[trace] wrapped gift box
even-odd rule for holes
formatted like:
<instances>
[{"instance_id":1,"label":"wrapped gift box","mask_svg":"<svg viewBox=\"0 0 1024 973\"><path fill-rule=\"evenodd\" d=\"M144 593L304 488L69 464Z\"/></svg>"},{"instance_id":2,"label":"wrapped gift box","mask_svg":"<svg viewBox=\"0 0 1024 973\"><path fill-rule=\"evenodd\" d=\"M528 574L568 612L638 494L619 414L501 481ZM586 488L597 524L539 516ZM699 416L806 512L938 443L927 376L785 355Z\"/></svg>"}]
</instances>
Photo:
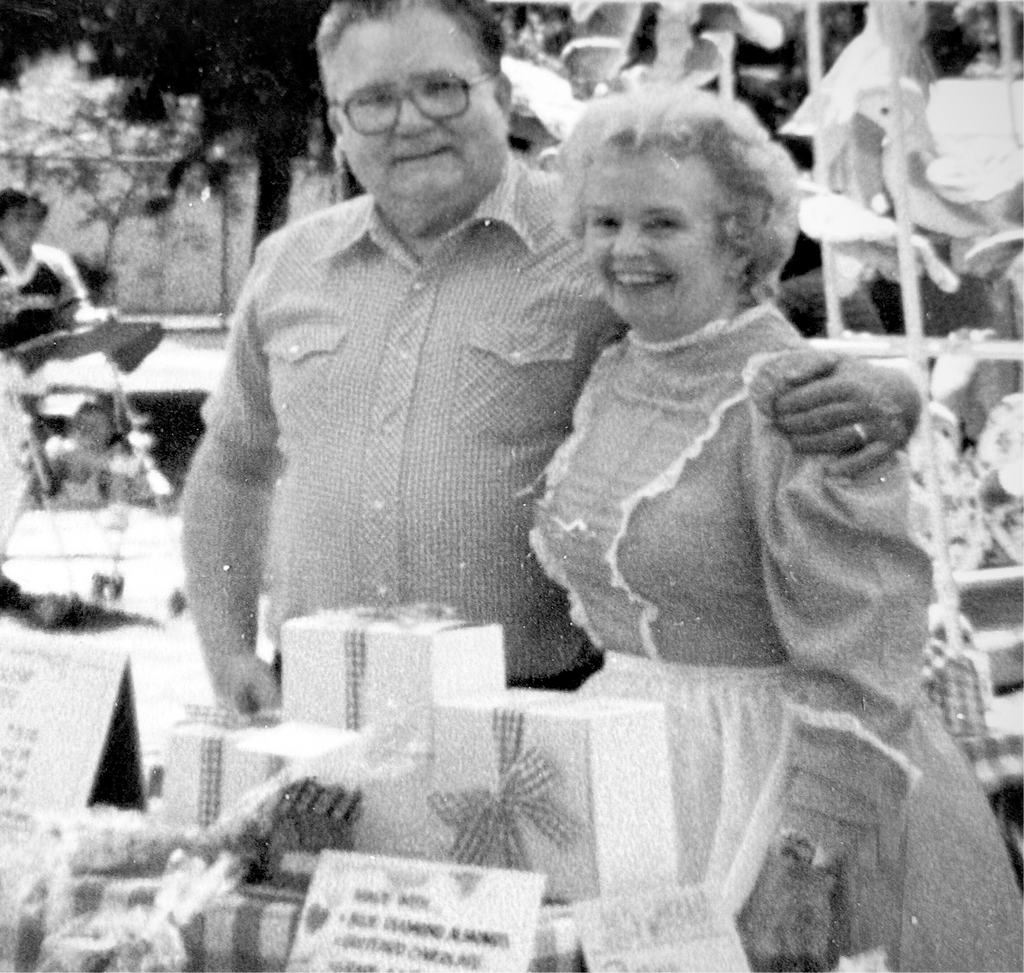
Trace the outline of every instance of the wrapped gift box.
<instances>
[{"instance_id":1,"label":"wrapped gift box","mask_svg":"<svg viewBox=\"0 0 1024 973\"><path fill-rule=\"evenodd\" d=\"M190 707L186 719L171 729L166 747L164 776L162 788L163 817L174 823L206 827L216 820L222 808L223 761L225 741L239 731L251 728L252 723L249 719L215 707Z\"/></svg>"},{"instance_id":2,"label":"wrapped gift box","mask_svg":"<svg viewBox=\"0 0 1024 973\"><path fill-rule=\"evenodd\" d=\"M434 814L449 827L451 858L468 863L547 872L549 898L571 902L603 895L616 889L676 881L676 838L665 714L661 704L620 699L580 698L571 694L521 691L450 701L438 707L433 792L429 801Z\"/></svg>"},{"instance_id":3,"label":"wrapped gift box","mask_svg":"<svg viewBox=\"0 0 1024 973\"><path fill-rule=\"evenodd\" d=\"M125 878L106 875L83 875L71 881L61 902L60 914L64 922L106 911L128 911L134 909L152 907L161 886L161 878ZM15 946L13 967L2 967L18 970L37 970L46 934L56 931L54 924L56 919L54 906L51 902L46 910L31 909L24 912L16 929L7 941L8 931L0 929L0 935L5 936L5 942ZM181 929L182 940L189 958L187 969L194 971L204 969L200 964L203 934L203 918L198 914Z\"/></svg>"},{"instance_id":4,"label":"wrapped gift box","mask_svg":"<svg viewBox=\"0 0 1024 973\"><path fill-rule=\"evenodd\" d=\"M353 850L364 853L437 861L448 860L452 833L431 809L431 795L435 788L435 761L432 754L423 752L399 734L396 740L380 739L364 732L362 750L354 749L346 753L347 761L321 760L311 765L310 770L321 780L358 790L361 796L362 811L353 828ZM557 700L565 695L560 693L516 689L502 692L502 698L520 701L523 705L545 699Z\"/></svg>"},{"instance_id":5,"label":"wrapped gift box","mask_svg":"<svg viewBox=\"0 0 1024 973\"><path fill-rule=\"evenodd\" d=\"M302 909L304 894L278 888L244 886L215 900L182 930L190 970L247 971L284 971ZM565 907L547 906L541 912L530 971L557 973L581 971L584 967L581 946L571 911ZM159 879L120 879L107 876L86 876L77 881L71 890L71 911L76 916L107 909L125 909L151 906L160 884ZM26 912L10 935L14 970L35 970L45 932L42 912Z\"/></svg>"},{"instance_id":6,"label":"wrapped gift box","mask_svg":"<svg viewBox=\"0 0 1024 973\"><path fill-rule=\"evenodd\" d=\"M451 836L431 812L428 803L433 784L433 762L428 759L381 765L376 768L365 769L356 777L362 798L362 813L353 830L353 850L365 853L428 860L445 860Z\"/></svg>"},{"instance_id":7,"label":"wrapped gift box","mask_svg":"<svg viewBox=\"0 0 1024 973\"><path fill-rule=\"evenodd\" d=\"M250 886L224 897L205 913L203 918L202 941L196 963L198 969L228 971L284 971L302 909L302 897ZM543 907L538 925L533 958L529 970L538 972L582 971L583 967L582 950L571 913L565 907Z\"/></svg>"},{"instance_id":8,"label":"wrapped gift box","mask_svg":"<svg viewBox=\"0 0 1024 973\"><path fill-rule=\"evenodd\" d=\"M383 613L368 609L337 610L285 621L281 631L283 713L286 719L318 723L349 730L400 722L429 746L432 705L448 698L502 690L506 684L502 630L498 625L475 626L412 607Z\"/></svg>"},{"instance_id":9,"label":"wrapped gift box","mask_svg":"<svg viewBox=\"0 0 1024 973\"><path fill-rule=\"evenodd\" d=\"M359 734L323 725L287 721L272 727L256 728L234 733L223 741L220 807L228 811L246 794L282 771L302 773L305 766L322 760L340 759L361 746Z\"/></svg>"}]
</instances>

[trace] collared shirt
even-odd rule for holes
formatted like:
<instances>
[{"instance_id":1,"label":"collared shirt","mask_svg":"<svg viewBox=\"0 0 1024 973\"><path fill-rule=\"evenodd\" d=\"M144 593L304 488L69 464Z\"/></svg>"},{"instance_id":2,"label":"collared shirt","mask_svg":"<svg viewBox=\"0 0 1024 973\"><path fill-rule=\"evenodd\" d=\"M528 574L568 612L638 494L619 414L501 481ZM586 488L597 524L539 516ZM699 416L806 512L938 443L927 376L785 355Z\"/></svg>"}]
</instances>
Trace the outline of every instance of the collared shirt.
<instances>
[{"instance_id":1,"label":"collared shirt","mask_svg":"<svg viewBox=\"0 0 1024 973\"><path fill-rule=\"evenodd\" d=\"M55 326L54 314L61 305L86 299L87 291L69 254L57 248L37 243L32 245L29 260L21 267L0 243L0 348L7 348L32 339L53 330Z\"/></svg>"},{"instance_id":2,"label":"collared shirt","mask_svg":"<svg viewBox=\"0 0 1024 973\"><path fill-rule=\"evenodd\" d=\"M262 245L239 301L223 381L205 410L208 434L220 447L225 472L251 470L251 457L278 454L283 462L277 482L269 550L272 636L283 620L326 607L428 601L451 605L468 620L504 625L510 678L558 673L578 658L582 642L569 625L563 594L543 575L528 546L535 484L551 454L569 431L573 407L594 359L621 326L598 296L577 244L566 239L556 225L557 181L512 159L500 183L475 214L422 263L416 261L380 220L369 197L354 199L290 225Z\"/></svg>"}]
</instances>

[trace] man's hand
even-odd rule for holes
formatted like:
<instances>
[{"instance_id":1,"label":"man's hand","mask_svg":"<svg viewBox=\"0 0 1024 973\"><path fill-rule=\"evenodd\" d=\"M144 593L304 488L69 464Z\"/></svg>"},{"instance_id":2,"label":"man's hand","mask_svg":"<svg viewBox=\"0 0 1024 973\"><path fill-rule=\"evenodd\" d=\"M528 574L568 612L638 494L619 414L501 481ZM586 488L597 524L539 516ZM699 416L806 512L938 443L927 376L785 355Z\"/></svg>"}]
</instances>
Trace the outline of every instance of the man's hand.
<instances>
[{"instance_id":1,"label":"man's hand","mask_svg":"<svg viewBox=\"0 0 1024 973\"><path fill-rule=\"evenodd\" d=\"M895 451L904 447L916 426L922 404L914 383L898 369L877 365L855 357L810 348L779 356L762 366L751 384L751 394L760 409L787 438L797 452L830 454L837 457L828 468L833 474L853 476L884 463Z\"/></svg>"},{"instance_id":2,"label":"man's hand","mask_svg":"<svg viewBox=\"0 0 1024 973\"><path fill-rule=\"evenodd\" d=\"M237 712L248 715L278 708L280 704L280 689L273 667L251 653L233 653L213 658L207 657L207 667L215 694L222 705Z\"/></svg>"}]
</instances>

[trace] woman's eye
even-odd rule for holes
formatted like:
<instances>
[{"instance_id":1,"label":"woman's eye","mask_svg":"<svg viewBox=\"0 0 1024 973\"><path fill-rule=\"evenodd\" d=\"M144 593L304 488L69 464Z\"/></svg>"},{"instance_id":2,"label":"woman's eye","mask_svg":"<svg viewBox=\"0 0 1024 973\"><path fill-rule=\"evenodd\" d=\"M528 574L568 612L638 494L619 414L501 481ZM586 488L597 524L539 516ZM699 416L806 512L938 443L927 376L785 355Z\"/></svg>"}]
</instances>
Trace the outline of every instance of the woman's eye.
<instances>
[{"instance_id":1,"label":"woman's eye","mask_svg":"<svg viewBox=\"0 0 1024 973\"><path fill-rule=\"evenodd\" d=\"M609 231L617 228L618 223L613 217L607 216L595 215L590 218L589 223L592 229L603 231Z\"/></svg>"}]
</instances>

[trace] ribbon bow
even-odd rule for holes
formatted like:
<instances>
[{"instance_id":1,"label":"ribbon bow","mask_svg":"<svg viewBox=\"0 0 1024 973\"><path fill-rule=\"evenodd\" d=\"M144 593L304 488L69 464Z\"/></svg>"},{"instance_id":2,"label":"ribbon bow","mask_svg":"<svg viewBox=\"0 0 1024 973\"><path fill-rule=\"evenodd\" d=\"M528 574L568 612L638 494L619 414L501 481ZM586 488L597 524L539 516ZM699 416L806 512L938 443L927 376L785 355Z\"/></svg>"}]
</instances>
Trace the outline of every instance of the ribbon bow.
<instances>
[{"instance_id":1,"label":"ribbon bow","mask_svg":"<svg viewBox=\"0 0 1024 973\"><path fill-rule=\"evenodd\" d=\"M579 823L559 805L553 793L557 770L552 761L536 748L522 749L524 716L520 713L495 711L493 728L498 748L499 780L495 792L483 789L433 794L428 798L429 806L442 822L456 831L450 854L460 864L485 865L523 870L530 868L523 832L524 825L529 824L560 849L573 843Z\"/></svg>"}]
</instances>

